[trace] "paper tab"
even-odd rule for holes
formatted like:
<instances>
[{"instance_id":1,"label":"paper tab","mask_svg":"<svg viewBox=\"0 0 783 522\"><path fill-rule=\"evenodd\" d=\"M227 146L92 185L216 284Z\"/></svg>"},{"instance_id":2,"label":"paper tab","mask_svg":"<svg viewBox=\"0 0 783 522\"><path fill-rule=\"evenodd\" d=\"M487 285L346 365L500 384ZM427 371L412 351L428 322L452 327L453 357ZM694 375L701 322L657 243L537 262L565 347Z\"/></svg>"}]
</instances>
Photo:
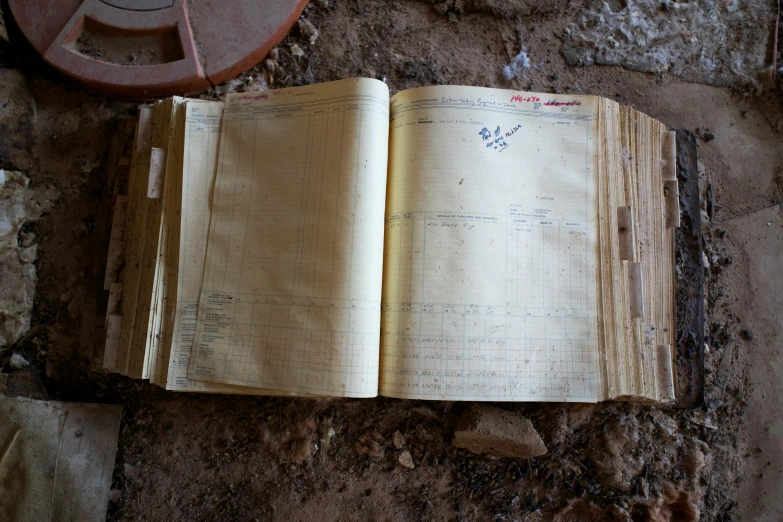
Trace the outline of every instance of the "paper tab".
<instances>
[{"instance_id":1,"label":"paper tab","mask_svg":"<svg viewBox=\"0 0 783 522\"><path fill-rule=\"evenodd\" d=\"M151 151L147 198L160 199L162 195L165 175L166 157L166 149L153 147Z\"/></svg>"},{"instance_id":2,"label":"paper tab","mask_svg":"<svg viewBox=\"0 0 783 522\"><path fill-rule=\"evenodd\" d=\"M633 318L640 318L644 316L644 297L642 277L642 267L641 263L628 263L628 269L629 301L631 316Z\"/></svg>"},{"instance_id":3,"label":"paper tab","mask_svg":"<svg viewBox=\"0 0 783 522\"><path fill-rule=\"evenodd\" d=\"M675 399L675 391L672 364L672 356L671 345L657 345L657 372L658 394L661 401L671 401Z\"/></svg>"},{"instance_id":4,"label":"paper tab","mask_svg":"<svg viewBox=\"0 0 783 522\"><path fill-rule=\"evenodd\" d=\"M663 185L665 209L665 218L667 228L678 228L680 224L679 193L678 181L676 179L672 180L664 180Z\"/></svg>"},{"instance_id":5,"label":"paper tab","mask_svg":"<svg viewBox=\"0 0 783 522\"><path fill-rule=\"evenodd\" d=\"M617 214L619 238L619 252L621 260L635 261L635 235L632 211L630 206L623 206L617 208Z\"/></svg>"}]
</instances>

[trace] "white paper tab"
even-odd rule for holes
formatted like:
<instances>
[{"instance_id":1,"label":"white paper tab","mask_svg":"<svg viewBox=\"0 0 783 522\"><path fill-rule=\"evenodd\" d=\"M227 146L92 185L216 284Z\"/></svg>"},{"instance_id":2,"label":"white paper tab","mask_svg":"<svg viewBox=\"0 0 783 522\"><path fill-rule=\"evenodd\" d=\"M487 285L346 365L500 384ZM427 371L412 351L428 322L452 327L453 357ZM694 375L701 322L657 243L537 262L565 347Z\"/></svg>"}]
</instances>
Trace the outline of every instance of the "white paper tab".
<instances>
[{"instance_id":1,"label":"white paper tab","mask_svg":"<svg viewBox=\"0 0 783 522\"><path fill-rule=\"evenodd\" d=\"M644 315L644 296L642 278L642 267L641 263L628 263L628 269L629 301L631 316L633 318L642 318Z\"/></svg>"},{"instance_id":2,"label":"white paper tab","mask_svg":"<svg viewBox=\"0 0 783 522\"><path fill-rule=\"evenodd\" d=\"M165 176L166 158L166 149L153 147L151 151L147 198L160 199L162 195Z\"/></svg>"}]
</instances>

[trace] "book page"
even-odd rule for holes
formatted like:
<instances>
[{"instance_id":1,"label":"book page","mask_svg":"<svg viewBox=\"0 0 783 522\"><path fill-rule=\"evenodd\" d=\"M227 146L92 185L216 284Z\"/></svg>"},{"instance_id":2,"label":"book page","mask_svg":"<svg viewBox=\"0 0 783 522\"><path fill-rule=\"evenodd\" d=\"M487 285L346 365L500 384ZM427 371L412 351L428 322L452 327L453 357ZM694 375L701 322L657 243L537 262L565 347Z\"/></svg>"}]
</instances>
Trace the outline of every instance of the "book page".
<instances>
[{"instance_id":1,"label":"book page","mask_svg":"<svg viewBox=\"0 0 783 522\"><path fill-rule=\"evenodd\" d=\"M193 348L187 374L188 379L310 394L364 397L377 395L380 328L380 308L383 256L383 229L388 143L388 88L376 80L357 79L282 90L230 95L225 105L207 251Z\"/></svg>"},{"instance_id":2,"label":"book page","mask_svg":"<svg viewBox=\"0 0 783 522\"><path fill-rule=\"evenodd\" d=\"M180 200L182 185L185 106L186 100L180 97L171 97L172 102L169 131L166 142L165 165L163 172L162 194L160 194L162 209L160 217L160 230L157 249L157 262L155 268L146 352L144 378L148 378L152 383L156 383L163 369L165 347L160 341L166 339L171 325L166 314L166 305L170 295L176 296L176 289L173 284L169 285L167 270L178 257L173 245L179 244L171 237L178 229L180 213Z\"/></svg>"},{"instance_id":3,"label":"book page","mask_svg":"<svg viewBox=\"0 0 783 522\"><path fill-rule=\"evenodd\" d=\"M170 341L163 343L170 348L167 354L168 373L164 386L168 390L197 391L210 387L209 383L188 380L186 376L195 329L196 313L201 286L208 231L211 214L210 210L211 198L214 185L223 108L223 103L186 99L184 135L184 151L182 161L182 179L180 193L176 195L181 202L179 229L175 232L179 250L176 271L171 272L177 276L176 293L169 305L174 309Z\"/></svg>"},{"instance_id":4,"label":"book page","mask_svg":"<svg viewBox=\"0 0 783 522\"><path fill-rule=\"evenodd\" d=\"M598 401L602 396L598 358L596 283L598 277L597 200L595 173L596 99L592 97L524 93L492 89L449 86L406 90L392 97L382 324L383 328L380 393L387 396L424 399L515 401Z\"/></svg>"},{"instance_id":5,"label":"book page","mask_svg":"<svg viewBox=\"0 0 783 522\"><path fill-rule=\"evenodd\" d=\"M167 239L171 244L165 270L165 312L163 319L162 362L155 382L169 390L196 392L265 395L281 394L270 390L187 379L187 371L195 330L197 310L207 247L207 237L212 213L211 206L218 157L223 109L223 102L186 99L182 107L183 122L177 124L177 129L181 129L182 150L179 156L180 171L166 181L167 193L171 200L168 207L164 206L164 218L168 219Z\"/></svg>"}]
</instances>

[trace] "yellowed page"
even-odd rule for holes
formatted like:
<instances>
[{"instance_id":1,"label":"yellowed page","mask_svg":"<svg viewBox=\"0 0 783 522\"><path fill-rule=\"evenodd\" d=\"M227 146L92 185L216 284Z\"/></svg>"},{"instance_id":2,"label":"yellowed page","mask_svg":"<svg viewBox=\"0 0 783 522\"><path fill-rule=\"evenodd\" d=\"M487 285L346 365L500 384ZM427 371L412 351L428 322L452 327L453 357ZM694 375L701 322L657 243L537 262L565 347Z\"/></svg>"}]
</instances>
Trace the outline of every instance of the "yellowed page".
<instances>
[{"instance_id":1,"label":"yellowed page","mask_svg":"<svg viewBox=\"0 0 783 522\"><path fill-rule=\"evenodd\" d=\"M390 152L382 322L383 328L380 393L388 396L425 399L513 401L596 401L601 399L596 310L597 250L597 199L595 175L596 99L592 97L538 94L470 87L426 87L401 92L391 99Z\"/></svg>"},{"instance_id":2,"label":"yellowed page","mask_svg":"<svg viewBox=\"0 0 783 522\"><path fill-rule=\"evenodd\" d=\"M379 350L384 208L388 144L388 88L376 80L358 79L298 88L228 96L225 107L212 214L194 344L187 375L189 379L290 392L340 396L368 397L377 395Z\"/></svg>"},{"instance_id":3,"label":"yellowed page","mask_svg":"<svg viewBox=\"0 0 783 522\"><path fill-rule=\"evenodd\" d=\"M162 354L165 348L159 342L166 337L164 322L164 298L167 293L166 269L172 254L169 245L169 234L173 220L178 219L178 199L181 193L184 121L184 97L171 97L171 110L169 131L166 140L166 157L163 190L161 197L160 230L158 235L157 258L154 274L147 343L145 347L144 378L156 383L163 360Z\"/></svg>"},{"instance_id":4,"label":"yellowed page","mask_svg":"<svg viewBox=\"0 0 783 522\"><path fill-rule=\"evenodd\" d=\"M186 375L195 328L196 314L201 286L204 260L210 217L210 205L215 176L223 107L223 103L193 100L186 100L186 111L182 176L180 225L177 235L179 247L176 293L169 305L174 309L171 339L167 342L168 350L168 374L164 386L169 390L196 391L203 387L211 387L208 383L187 380Z\"/></svg>"}]
</instances>

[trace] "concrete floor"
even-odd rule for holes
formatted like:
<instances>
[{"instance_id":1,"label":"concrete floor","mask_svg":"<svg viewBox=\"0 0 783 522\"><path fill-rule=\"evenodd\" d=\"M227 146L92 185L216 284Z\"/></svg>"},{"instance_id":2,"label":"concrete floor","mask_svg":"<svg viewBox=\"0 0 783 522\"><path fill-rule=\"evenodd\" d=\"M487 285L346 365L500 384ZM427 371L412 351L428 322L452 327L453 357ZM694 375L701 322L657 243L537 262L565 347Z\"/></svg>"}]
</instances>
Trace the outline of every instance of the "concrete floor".
<instances>
[{"instance_id":1,"label":"concrete floor","mask_svg":"<svg viewBox=\"0 0 783 522\"><path fill-rule=\"evenodd\" d=\"M2 66L21 70L27 83L12 94L25 108L0 109L0 159L3 167L25 171L36 185L53 184L61 195L57 205L34 228L39 244L39 280L32 324L40 329L17 349L34 363L27 376L39 393L60 399L123 403L124 414L113 486L117 491L108 516L112 520L233 520L237 519L304 520L488 520L500 514L507 520L529 520L524 499L531 493L542 510L558 520L620 520L611 506L654 503L631 489L585 495L597 507L578 516L568 506L578 499L563 484L528 479L494 494L486 490L457 499L461 481L479 468L501 473L516 464L456 455L447 443L451 404L432 404L432 419L412 411L423 405L387 400L311 402L179 395L101 373L99 364L105 297L102 286L110 219L104 164L115 119L132 114L137 105L88 90L48 67L19 40L2 49ZM705 74L698 57L673 54L676 63L661 73L606 66L572 67L561 53L568 28L578 27L591 2L553 2L535 13L525 2L456 2L314 1L305 15L320 31L312 48L296 29L281 45L278 67L266 86L281 87L355 76L386 78L392 90L437 83L479 85L538 92L567 92L606 96L643 111L675 129L710 129L715 139L700 141L701 183L704 197L710 185L716 211L704 219L709 297L706 330L727 332L718 348L710 338L706 394L718 428L699 434L690 422L695 412L671 412L684 436L708 441L707 464L690 491L705 520L783 521L783 357L783 208L783 92L780 87L760 93L725 62L719 63L720 75ZM708 25L690 34L717 56L738 55L746 68L769 59L747 54L759 49L733 44L760 39L762 51L770 36L772 4L756 1L743 3L738 16L722 10L730 38L712 42ZM391 457L372 460L360 451L369 422L385 436L410 427L409 443L415 448L417 430L421 437L420 453L437 455L434 463L403 474ZM544 465L554 468L596 442L598 436L564 437L552 419L584 415L578 406L518 406L534 419L553 455ZM258 433L261 427L288 444L301 427L304 439L318 440L308 425L326 413L344 422L331 448L302 463L293 463ZM649 409L610 405L589 410L597 426L617 410L650 425ZM502 67L524 47L533 65L511 82L503 78ZM640 446L649 443L651 463L667 452L667 443L641 430ZM241 90L266 75L260 66L230 87ZM288 51L294 42L306 51L299 59ZM753 340L742 339L742 329L752 332ZM691 520L670 514L662 520Z\"/></svg>"}]
</instances>

